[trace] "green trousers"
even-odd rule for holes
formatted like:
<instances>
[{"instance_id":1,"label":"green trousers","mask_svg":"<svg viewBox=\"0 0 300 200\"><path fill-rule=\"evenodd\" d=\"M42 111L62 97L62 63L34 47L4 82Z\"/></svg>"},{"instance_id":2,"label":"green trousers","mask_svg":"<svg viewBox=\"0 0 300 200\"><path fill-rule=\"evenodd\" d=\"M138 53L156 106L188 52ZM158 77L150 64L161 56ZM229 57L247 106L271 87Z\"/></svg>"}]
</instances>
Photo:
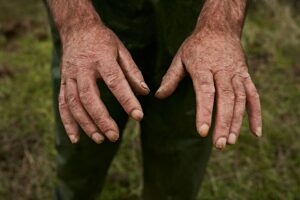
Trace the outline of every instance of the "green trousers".
<instances>
[{"instance_id":1,"label":"green trousers","mask_svg":"<svg viewBox=\"0 0 300 200\"><path fill-rule=\"evenodd\" d=\"M191 200L195 199L199 190L210 154L212 145L211 137L202 138L197 134L195 126L195 97L191 80L188 76L181 82L175 93L165 100L159 100L154 97L154 93L158 87L161 79L171 62L174 54L182 41L191 32L201 8L201 1L197 1L198 8L194 9L195 5L194 1L160 1L150 2L142 0L127 0L127 10L134 9L125 15L131 18L135 16L137 20L128 20L128 23L136 23L140 18L142 23L135 25L145 27L132 28L136 37L131 36L126 27L127 20L122 20L123 26L106 13L116 5L104 5L109 1L100 1L95 4L96 9L103 11L100 15L106 24L113 29L129 49L135 61L143 73L144 77L152 92L147 96L139 98L144 111L144 119L140 122L143 163L143 172L144 186L142 195L144 200ZM59 37L50 17L54 43L54 49L52 67L52 72L54 87L54 99L56 123L56 140L58 172L58 183L55 189L55 200L85 200L94 199L101 192L108 169L112 160L117 152L120 142L113 143L106 141L101 145L96 144L82 132L80 143L73 145L68 139L59 115L57 102L60 85L59 63L61 54L61 47ZM122 133L128 119L127 115L111 93L103 83L99 82L101 97L105 103L111 115L117 123ZM177 20L180 13L189 18L180 18L180 22L170 21L169 14ZM193 14L189 13L184 14L185 10L180 10L188 7L195 10ZM178 38L173 32L176 24L182 26L178 30ZM131 5L135 5L133 9Z\"/></svg>"}]
</instances>

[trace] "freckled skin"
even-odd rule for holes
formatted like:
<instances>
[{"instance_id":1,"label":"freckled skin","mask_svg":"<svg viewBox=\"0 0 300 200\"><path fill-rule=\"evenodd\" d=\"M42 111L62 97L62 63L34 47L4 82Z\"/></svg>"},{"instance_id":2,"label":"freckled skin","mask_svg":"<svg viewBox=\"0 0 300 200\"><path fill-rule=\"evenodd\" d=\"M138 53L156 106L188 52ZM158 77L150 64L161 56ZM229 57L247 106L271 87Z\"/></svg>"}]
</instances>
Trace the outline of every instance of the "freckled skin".
<instances>
[{"instance_id":1,"label":"freckled skin","mask_svg":"<svg viewBox=\"0 0 300 200\"><path fill-rule=\"evenodd\" d=\"M205 4L200 15L195 29L191 35L185 40L175 56L169 69L163 78L161 85L156 94L157 98L164 98L172 94L181 80L186 74L190 75L193 82L196 98L197 109L196 116L196 126L198 131L201 136L206 136L211 125L212 113L214 102L216 100L216 108L215 125L213 133L214 143L218 149L223 149L226 145L226 141L230 144L234 144L236 139L240 132L246 101L248 110L250 127L253 133L258 136L261 136L261 111L259 98L255 87L250 77L240 39L244 19L244 15L246 4L246 0L226 0L220 1L210 0L206 0ZM230 134L234 134L235 138L231 136L231 140L228 140Z\"/></svg>"},{"instance_id":2,"label":"freckled skin","mask_svg":"<svg viewBox=\"0 0 300 200\"><path fill-rule=\"evenodd\" d=\"M63 46L63 52L61 70L61 86L59 98L59 108L61 117L67 133L73 143L78 142L79 136L78 123L90 138L97 143L101 143L105 137L114 143L119 137L119 131L116 122L112 119L100 97L100 92L96 84L96 79L103 80L127 113L133 118L137 120L141 120L143 116L142 108L134 93L144 95L148 94L149 90L140 71L137 67L132 59L130 54L116 35L101 22L101 20L94 10L90 0L68 0L64 1L54 0L48 0L49 4L58 27Z\"/></svg>"},{"instance_id":3,"label":"freckled skin","mask_svg":"<svg viewBox=\"0 0 300 200\"><path fill-rule=\"evenodd\" d=\"M134 94L140 94L144 95L148 94L149 90L140 71L132 59L129 52L115 34L104 25L92 5L90 0L47 0L59 31L63 46L63 53L61 70L62 80L59 101L60 114L66 130L72 142L76 143L79 139L78 123L96 143L101 143L105 137L112 141L117 141L119 132L116 123L110 116L100 97L101 91L97 88L96 79L102 79L123 107L126 112L135 119L139 120L143 117L142 108ZM215 146L220 149L225 148L226 143L233 144L239 134L246 104L249 116L250 128L255 135L261 136L261 111L259 97L249 74L240 40L247 0L206 0L193 33L185 40L175 56L168 71L163 78L161 85L155 96L159 98L165 98L172 94L183 77L188 74L192 77L196 98L197 109L196 118L196 126L200 136L206 136L211 125L212 113L215 100L217 109L215 118L214 137ZM229 134L231 138L228 142Z\"/></svg>"}]
</instances>

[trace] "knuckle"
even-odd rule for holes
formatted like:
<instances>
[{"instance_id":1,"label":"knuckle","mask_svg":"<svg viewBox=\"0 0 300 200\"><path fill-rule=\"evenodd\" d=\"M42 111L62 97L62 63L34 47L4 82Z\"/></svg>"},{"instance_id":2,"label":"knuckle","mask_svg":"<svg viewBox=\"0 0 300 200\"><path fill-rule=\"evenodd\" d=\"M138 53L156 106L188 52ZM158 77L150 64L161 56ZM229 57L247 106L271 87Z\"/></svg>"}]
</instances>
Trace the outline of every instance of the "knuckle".
<instances>
[{"instance_id":1,"label":"knuckle","mask_svg":"<svg viewBox=\"0 0 300 200\"><path fill-rule=\"evenodd\" d=\"M91 105L93 101L92 100L91 96L87 94L83 93L84 94L80 94L80 98L81 102L85 105Z\"/></svg>"},{"instance_id":2,"label":"knuckle","mask_svg":"<svg viewBox=\"0 0 300 200\"><path fill-rule=\"evenodd\" d=\"M207 84L211 85L212 83L211 77L206 74L202 72L198 72L198 74L196 71L195 75L195 79L196 77L200 83L201 84Z\"/></svg>"},{"instance_id":3,"label":"knuckle","mask_svg":"<svg viewBox=\"0 0 300 200\"><path fill-rule=\"evenodd\" d=\"M93 119L97 124L101 124L101 123L103 120L103 116L100 114L98 114L92 113Z\"/></svg>"},{"instance_id":4,"label":"knuckle","mask_svg":"<svg viewBox=\"0 0 300 200\"><path fill-rule=\"evenodd\" d=\"M90 87L88 85L80 89L79 93L79 97L82 103L86 105L90 105L92 102L92 96Z\"/></svg>"},{"instance_id":5,"label":"knuckle","mask_svg":"<svg viewBox=\"0 0 300 200\"><path fill-rule=\"evenodd\" d=\"M70 127L73 125L73 121L71 120L69 119L71 118L65 117L64 116L63 123L65 127L65 128Z\"/></svg>"},{"instance_id":6,"label":"knuckle","mask_svg":"<svg viewBox=\"0 0 300 200\"><path fill-rule=\"evenodd\" d=\"M91 90L90 85L88 84L83 84L85 85L81 86L79 90L80 94L86 94L90 92Z\"/></svg>"},{"instance_id":7,"label":"knuckle","mask_svg":"<svg viewBox=\"0 0 300 200\"><path fill-rule=\"evenodd\" d=\"M83 120L81 121L79 122L81 123L79 123L81 127L85 130L85 132L89 133L93 132L92 129L93 131L93 126L89 121ZM79 116L78 116L79 118L81 117Z\"/></svg>"},{"instance_id":8,"label":"knuckle","mask_svg":"<svg viewBox=\"0 0 300 200\"><path fill-rule=\"evenodd\" d=\"M131 66L133 66L132 69L131 74L132 72L133 76L140 78L142 75L139 69L136 69L138 68L134 65Z\"/></svg>"},{"instance_id":9,"label":"knuckle","mask_svg":"<svg viewBox=\"0 0 300 200\"><path fill-rule=\"evenodd\" d=\"M104 110L99 109L95 109L90 112L90 116L92 117L94 122L97 123L101 121L105 118L106 114L106 113L102 111Z\"/></svg>"},{"instance_id":10,"label":"knuckle","mask_svg":"<svg viewBox=\"0 0 300 200\"><path fill-rule=\"evenodd\" d=\"M237 108L234 113L233 119L235 119L232 121L237 121L242 120L242 119L244 115L244 107L237 107Z\"/></svg>"},{"instance_id":11,"label":"knuckle","mask_svg":"<svg viewBox=\"0 0 300 200\"><path fill-rule=\"evenodd\" d=\"M59 104L64 102L64 100L62 96L59 96L57 99L57 100Z\"/></svg>"},{"instance_id":12,"label":"knuckle","mask_svg":"<svg viewBox=\"0 0 300 200\"><path fill-rule=\"evenodd\" d=\"M107 75L107 86L112 89L116 89L120 83L121 79L116 73L111 73Z\"/></svg>"},{"instance_id":13,"label":"knuckle","mask_svg":"<svg viewBox=\"0 0 300 200\"><path fill-rule=\"evenodd\" d=\"M72 134L74 134L74 131L71 130L74 130L75 126L74 128L75 124L68 122L64 122L64 126L67 133Z\"/></svg>"},{"instance_id":14,"label":"knuckle","mask_svg":"<svg viewBox=\"0 0 300 200\"><path fill-rule=\"evenodd\" d=\"M258 90L251 90L249 93L250 97L252 98L259 99L259 95L257 91Z\"/></svg>"},{"instance_id":15,"label":"knuckle","mask_svg":"<svg viewBox=\"0 0 300 200\"><path fill-rule=\"evenodd\" d=\"M72 108L73 106L73 108L77 106L79 102L77 96L74 94L69 94L67 97L68 103Z\"/></svg>"},{"instance_id":16,"label":"knuckle","mask_svg":"<svg viewBox=\"0 0 300 200\"><path fill-rule=\"evenodd\" d=\"M82 113L78 112L77 107L70 106L70 110L73 111L72 114L74 118L77 122L81 124L81 123L83 120Z\"/></svg>"},{"instance_id":17,"label":"knuckle","mask_svg":"<svg viewBox=\"0 0 300 200\"><path fill-rule=\"evenodd\" d=\"M65 98L61 95L59 95L58 99L58 103L60 107L62 107L66 105Z\"/></svg>"},{"instance_id":18,"label":"knuckle","mask_svg":"<svg viewBox=\"0 0 300 200\"><path fill-rule=\"evenodd\" d=\"M215 129L215 133L219 133L217 134L224 135L224 137L229 130L230 130L231 124L228 124L224 122L223 122L219 124L218 124Z\"/></svg>"},{"instance_id":19,"label":"knuckle","mask_svg":"<svg viewBox=\"0 0 300 200\"><path fill-rule=\"evenodd\" d=\"M66 102L59 102L59 107L61 111L65 111L63 110L67 109L68 106Z\"/></svg>"},{"instance_id":20,"label":"knuckle","mask_svg":"<svg viewBox=\"0 0 300 200\"><path fill-rule=\"evenodd\" d=\"M228 118L227 120L226 117L221 125L221 129L223 130L226 130L230 128L231 124L231 119Z\"/></svg>"},{"instance_id":21,"label":"knuckle","mask_svg":"<svg viewBox=\"0 0 300 200\"><path fill-rule=\"evenodd\" d=\"M236 96L236 101L239 102L244 102L246 99L246 95L243 93L238 93Z\"/></svg>"},{"instance_id":22,"label":"knuckle","mask_svg":"<svg viewBox=\"0 0 300 200\"><path fill-rule=\"evenodd\" d=\"M199 86L200 91L209 95L214 95L215 93L215 89L213 85L209 84L210 85L206 84L207 85L203 84Z\"/></svg>"},{"instance_id":23,"label":"knuckle","mask_svg":"<svg viewBox=\"0 0 300 200\"><path fill-rule=\"evenodd\" d=\"M131 98L129 96L125 95L121 95L120 100L124 106L131 106L131 102L133 102Z\"/></svg>"},{"instance_id":24,"label":"knuckle","mask_svg":"<svg viewBox=\"0 0 300 200\"><path fill-rule=\"evenodd\" d=\"M221 95L225 97L226 97L226 99L232 100L236 99L235 98L234 92L230 89L222 88L220 90L220 95Z\"/></svg>"},{"instance_id":25,"label":"knuckle","mask_svg":"<svg viewBox=\"0 0 300 200\"><path fill-rule=\"evenodd\" d=\"M97 121L97 124L99 128L100 128L102 132L107 132L107 131L112 129L110 123L109 124L108 120L101 118L101 119Z\"/></svg>"},{"instance_id":26,"label":"knuckle","mask_svg":"<svg viewBox=\"0 0 300 200\"><path fill-rule=\"evenodd\" d=\"M216 93L206 93L206 97L209 101L213 103L214 102L215 94Z\"/></svg>"},{"instance_id":27,"label":"knuckle","mask_svg":"<svg viewBox=\"0 0 300 200\"><path fill-rule=\"evenodd\" d=\"M66 126L64 126L65 130L67 135L73 135L75 133L71 131L70 127Z\"/></svg>"}]
</instances>

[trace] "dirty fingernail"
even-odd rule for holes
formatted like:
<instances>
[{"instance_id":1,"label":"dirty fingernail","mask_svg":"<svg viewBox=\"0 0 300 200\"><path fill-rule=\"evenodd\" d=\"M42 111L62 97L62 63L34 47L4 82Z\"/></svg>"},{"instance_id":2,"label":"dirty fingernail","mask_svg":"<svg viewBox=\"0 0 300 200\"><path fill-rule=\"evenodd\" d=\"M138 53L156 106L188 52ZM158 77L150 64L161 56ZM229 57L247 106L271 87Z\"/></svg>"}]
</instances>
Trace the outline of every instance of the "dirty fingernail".
<instances>
[{"instance_id":1,"label":"dirty fingernail","mask_svg":"<svg viewBox=\"0 0 300 200\"><path fill-rule=\"evenodd\" d=\"M222 137L218 139L215 145L216 147L217 148L221 150L223 150L225 148L227 140L225 137Z\"/></svg>"},{"instance_id":2,"label":"dirty fingernail","mask_svg":"<svg viewBox=\"0 0 300 200\"><path fill-rule=\"evenodd\" d=\"M257 137L261 137L262 135L262 128L260 127L258 128L257 129L255 133Z\"/></svg>"},{"instance_id":3,"label":"dirty fingernail","mask_svg":"<svg viewBox=\"0 0 300 200\"><path fill-rule=\"evenodd\" d=\"M104 136L99 133L95 133L92 135L92 139L98 144L102 143L104 140Z\"/></svg>"},{"instance_id":4,"label":"dirty fingernail","mask_svg":"<svg viewBox=\"0 0 300 200\"><path fill-rule=\"evenodd\" d=\"M199 134L203 137L207 136L209 129L209 125L205 123L203 124L202 124L199 130Z\"/></svg>"},{"instance_id":5,"label":"dirty fingernail","mask_svg":"<svg viewBox=\"0 0 300 200\"><path fill-rule=\"evenodd\" d=\"M143 88L149 92L150 90L146 83L145 82L141 82L140 84L142 88Z\"/></svg>"},{"instance_id":6,"label":"dirty fingernail","mask_svg":"<svg viewBox=\"0 0 300 200\"><path fill-rule=\"evenodd\" d=\"M110 141L115 142L119 139L119 134L116 132L111 130L107 132L105 133L107 134L105 134Z\"/></svg>"},{"instance_id":7,"label":"dirty fingernail","mask_svg":"<svg viewBox=\"0 0 300 200\"><path fill-rule=\"evenodd\" d=\"M142 111L137 109L133 110L131 113L131 117L136 120L138 121L142 120L142 119L144 115Z\"/></svg>"},{"instance_id":8,"label":"dirty fingernail","mask_svg":"<svg viewBox=\"0 0 300 200\"><path fill-rule=\"evenodd\" d=\"M235 133L230 133L229 138L228 136L228 141L226 141L230 144L235 144L237 139L237 137Z\"/></svg>"},{"instance_id":9,"label":"dirty fingernail","mask_svg":"<svg viewBox=\"0 0 300 200\"><path fill-rule=\"evenodd\" d=\"M79 141L79 137L78 137L75 135L69 135L70 141L74 144L78 142Z\"/></svg>"}]
</instances>

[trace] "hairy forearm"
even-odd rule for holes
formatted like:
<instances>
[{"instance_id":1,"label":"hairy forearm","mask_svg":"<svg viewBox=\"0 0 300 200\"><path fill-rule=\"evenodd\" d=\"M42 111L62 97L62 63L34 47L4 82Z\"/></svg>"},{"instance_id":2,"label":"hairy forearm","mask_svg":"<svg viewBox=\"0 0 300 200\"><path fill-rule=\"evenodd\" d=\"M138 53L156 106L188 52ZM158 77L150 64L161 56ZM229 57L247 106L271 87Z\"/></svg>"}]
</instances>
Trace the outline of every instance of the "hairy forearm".
<instances>
[{"instance_id":1,"label":"hairy forearm","mask_svg":"<svg viewBox=\"0 0 300 200\"><path fill-rule=\"evenodd\" d=\"M102 24L100 17L98 15L94 9L91 0L46 0L49 6L55 22L59 32L62 40L64 40L71 32L79 30L84 29L96 23Z\"/></svg>"},{"instance_id":2,"label":"hairy forearm","mask_svg":"<svg viewBox=\"0 0 300 200\"><path fill-rule=\"evenodd\" d=\"M240 37L244 22L247 0L206 0L204 6L198 19L198 24L197 22L196 30L205 30L213 32L229 34L232 34Z\"/></svg>"}]
</instances>

